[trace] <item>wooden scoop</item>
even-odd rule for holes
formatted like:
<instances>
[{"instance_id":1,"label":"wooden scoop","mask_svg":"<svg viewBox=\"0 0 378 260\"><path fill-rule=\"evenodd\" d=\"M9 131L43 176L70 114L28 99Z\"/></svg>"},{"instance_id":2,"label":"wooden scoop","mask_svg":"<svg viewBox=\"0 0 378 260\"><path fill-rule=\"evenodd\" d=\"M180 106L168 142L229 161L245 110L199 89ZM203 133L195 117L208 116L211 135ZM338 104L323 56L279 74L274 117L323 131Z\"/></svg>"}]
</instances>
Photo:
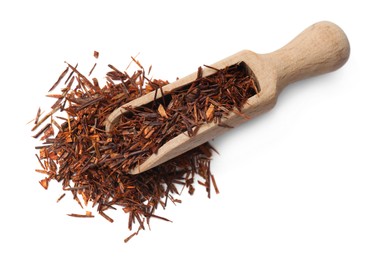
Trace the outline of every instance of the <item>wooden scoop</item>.
<instances>
[{"instance_id":1,"label":"wooden scoop","mask_svg":"<svg viewBox=\"0 0 378 260\"><path fill-rule=\"evenodd\" d=\"M344 32L336 25L330 22L323 21L310 26L285 46L274 52L267 54L257 54L248 50L243 50L210 66L220 69L243 61L253 72L256 77L260 87L260 93L249 98L242 111L247 117L253 118L270 109L275 105L278 95L283 88L289 84L302 79L333 71L341 67L348 60L350 49L348 40ZM137 174L146 171L202 144L230 129L213 123L202 125L195 136L190 137L185 133L181 134L164 144L159 150L131 172L131 174ZM105 130L110 131L113 125L117 123L121 115L126 112L126 107L136 107L147 104L153 101L156 93L151 92L116 109L108 118ZM197 76L196 72L163 87L164 94L195 80ZM226 119L222 119L223 123L235 127L247 120L243 117L232 113ZM204 68L203 77L213 74L215 70ZM161 92L157 93L156 99L161 97Z\"/></svg>"}]
</instances>

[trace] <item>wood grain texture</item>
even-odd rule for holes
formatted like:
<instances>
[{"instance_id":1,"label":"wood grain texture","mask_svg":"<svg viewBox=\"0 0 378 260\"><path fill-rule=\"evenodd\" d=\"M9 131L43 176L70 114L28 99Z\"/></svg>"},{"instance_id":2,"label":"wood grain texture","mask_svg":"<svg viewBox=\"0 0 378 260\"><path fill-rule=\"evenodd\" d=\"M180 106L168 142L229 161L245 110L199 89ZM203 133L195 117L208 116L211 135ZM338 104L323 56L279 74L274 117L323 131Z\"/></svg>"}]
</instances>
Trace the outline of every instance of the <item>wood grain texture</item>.
<instances>
[{"instance_id":1,"label":"wood grain texture","mask_svg":"<svg viewBox=\"0 0 378 260\"><path fill-rule=\"evenodd\" d=\"M322 22L312 25L285 46L275 52L265 55L267 62L272 64L275 68L277 80L277 88L280 90L289 84L299 80L329 72L336 70L346 63L349 57L350 49L349 42L344 32L336 25L330 22Z\"/></svg>"},{"instance_id":2,"label":"wood grain texture","mask_svg":"<svg viewBox=\"0 0 378 260\"><path fill-rule=\"evenodd\" d=\"M213 68L221 69L239 62L245 62L255 75L259 83L261 90L258 94L249 99L243 108L243 113L249 117L253 118L273 107L281 90L290 83L310 77L333 71L341 67L349 59L350 49L348 40L341 28L330 22L323 21L310 26L285 46L278 50L268 54L257 54L248 50L244 50L211 65ZM137 174L152 168L200 145L229 130L229 128L221 127L213 123L202 125L195 137L189 137L186 132L170 140L159 149L157 154L153 154L140 166L132 170L131 174ZM149 93L122 106L113 112L109 117L106 123L106 131L110 130L113 124L116 124L120 116L126 111L124 107L136 107L152 102L154 98L154 93ZM196 72L163 87L163 91L166 95L171 91L196 79ZM244 117L231 113L226 120L222 120L225 124L235 127L246 121ZM203 72L204 77L214 73L212 69L205 68ZM161 97L160 91L157 98Z\"/></svg>"}]
</instances>

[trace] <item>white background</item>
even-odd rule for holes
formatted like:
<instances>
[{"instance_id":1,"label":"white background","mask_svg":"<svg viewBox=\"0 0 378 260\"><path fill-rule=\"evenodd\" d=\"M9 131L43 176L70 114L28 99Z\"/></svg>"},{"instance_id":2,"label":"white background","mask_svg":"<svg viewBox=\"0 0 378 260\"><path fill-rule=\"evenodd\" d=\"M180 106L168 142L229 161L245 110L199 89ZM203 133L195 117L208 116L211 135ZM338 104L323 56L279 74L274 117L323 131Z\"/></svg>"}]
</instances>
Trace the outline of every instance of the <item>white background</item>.
<instances>
[{"instance_id":1,"label":"white background","mask_svg":"<svg viewBox=\"0 0 378 260\"><path fill-rule=\"evenodd\" d=\"M2 1L0 5L0 116L1 122L0 259L276 259L378 259L378 177L377 154L378 145L377 28L378 20L373 1L187 1ZM95 61L92 55L94 50L101 52L96 76L101 78L108 62L122 69L128 65L131 56L140 52L138 59L147 67L153 63L153 76L172 80L195 71L201 64L210 64L243 49L249 49L259 53L269 52L281 47L309 25L322 20L336 22L347 34L351 44L351 57L345 66L336 72L294 84L283 91L275 108L266 114L220 137L212 143L221 155L213 157L212 168L221 192L209 200L199 188L194 196L184 195L182 204L157 212L174 222L152 221L152 231L144 231L125 245L122 240L128 235L126 215L120 213L112 215L116 221L112 224L100 217L89 219L70 218L65 214L82 212L75 202L67 197L57 204L56 199L62 193L59 185L53 185L47 192L37 183L43 176L33 171L39 166L34 156L34 141L27 122L33 118L39 106L48 107L52 102L44 96L65 67L64 61L79 63L79 68L87 72Z\"/></svg>"}]
</instances>

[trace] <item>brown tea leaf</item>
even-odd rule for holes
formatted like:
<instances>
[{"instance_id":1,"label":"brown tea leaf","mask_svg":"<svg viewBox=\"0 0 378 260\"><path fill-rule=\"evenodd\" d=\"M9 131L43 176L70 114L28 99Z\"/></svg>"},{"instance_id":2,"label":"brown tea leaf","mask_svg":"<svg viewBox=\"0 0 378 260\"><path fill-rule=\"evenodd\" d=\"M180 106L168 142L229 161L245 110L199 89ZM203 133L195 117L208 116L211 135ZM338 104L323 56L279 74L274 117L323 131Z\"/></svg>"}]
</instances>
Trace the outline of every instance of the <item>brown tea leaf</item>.
<instances>
[{"instance_id":1,"label":"brown tea leaf","mask_svg":"<svg viewBox=\"0 0 378 260\"><path fill-rule=\"evenodd\" d=\"M163 117L168 118L168 116L162 104L160 104L158 108L158 110L159 114Z\"/></svg>"}]
</instances>

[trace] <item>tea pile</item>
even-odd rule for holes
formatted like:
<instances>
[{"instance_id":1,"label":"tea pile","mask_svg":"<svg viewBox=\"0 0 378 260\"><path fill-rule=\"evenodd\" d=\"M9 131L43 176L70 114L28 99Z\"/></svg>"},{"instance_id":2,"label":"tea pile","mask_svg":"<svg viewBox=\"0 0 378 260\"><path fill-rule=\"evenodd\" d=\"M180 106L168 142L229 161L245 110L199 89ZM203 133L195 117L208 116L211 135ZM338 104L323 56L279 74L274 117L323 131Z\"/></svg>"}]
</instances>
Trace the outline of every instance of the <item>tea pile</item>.
<instances>
[{"instance_id":1,"label":"tea pile","mask_svg":"<svg viewBox=\"0 0 378 260\"><path fill-rule=\"evenodd\" d=\"M50 111L44 115L38 110L33 131L40 129L34 136L42 141L41 145L36 147L40 153L36 155L41 167L37 172L48 175L39 182L46 190L51 180L61 182L64 191L72 192L74 198L81 206L90 204L97 209L98 214L113 223L113 219L104 211L120 208L129 216L128 226L131 231L136 223L138 230L125 239L125 243L148 225L151 217L168 220L154 213L159 206L165 208L169 200L176 204L182 202L174 196L181 195L182 189L187 188L190 194L194 194L196 182L206 188L209 199L212 185L218 194L214 177L210 171L210 161L213 148L207 143L189 151L165 163L138 175L129 175L130 170L140 164L169 140L184 132L190 136L195 135L201 125L211 122L215 122L224 127L230 127L221 122L231 111L241 115L241 109L249 97L258 93L258 83L242 62L220 70L213 68L214 74L202 78L202 68L198 69L197 80L170 93L163 93L162 87L169 83L165 80L149 79L148 75L151 68L147 71L132 57L138 68L134 73L129 74L110 65L111 71L106 74L106 84L100 88L97 78L89 79L74 66L69 64L49 91L54 91L59 85L63 85L58 94L47 94L56 100ZM106 133L104 123L111 112L122 105L147 93L161 91L164 97L137 108L129 108L110 132ZM86 214L68 214L74 217L95 217L88 210ZM99 57L96 51L93 56ZM58 200L64 198L64 193ZM94 70L96 63L89 74Z\"/></svg>"}]
</instances>

